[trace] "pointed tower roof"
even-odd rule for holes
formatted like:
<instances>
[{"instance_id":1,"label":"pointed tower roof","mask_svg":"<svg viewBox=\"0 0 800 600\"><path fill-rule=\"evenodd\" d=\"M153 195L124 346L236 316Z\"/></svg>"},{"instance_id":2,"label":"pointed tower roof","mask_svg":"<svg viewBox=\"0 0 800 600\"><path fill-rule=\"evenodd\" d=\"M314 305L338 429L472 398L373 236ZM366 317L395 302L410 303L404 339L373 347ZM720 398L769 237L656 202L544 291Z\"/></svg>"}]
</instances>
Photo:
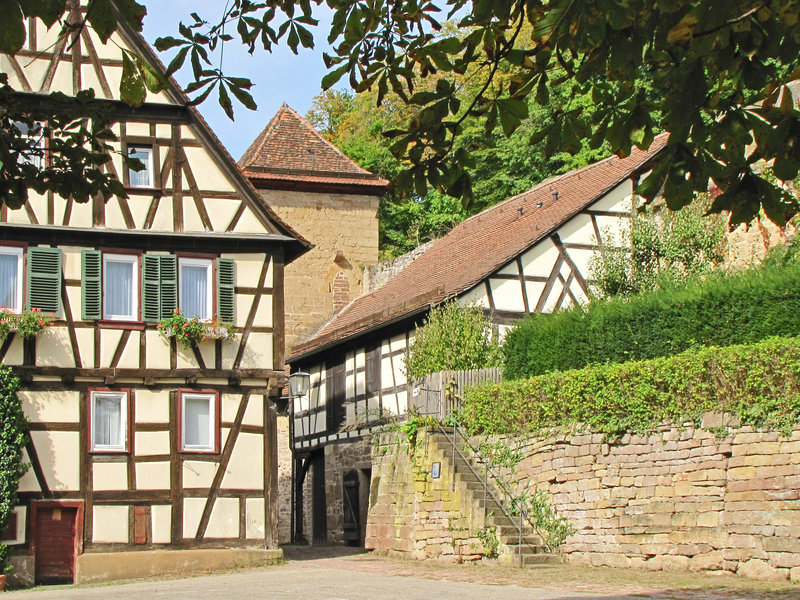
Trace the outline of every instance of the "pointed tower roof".
<instances>
[{"instance_id":1,"label":"pointed tower roof","mask_svg":"<svg viewBox=\"0 0 800 600\"><path fill-rule=\"evenodd\" d=\"M284 103L266 127L257 137L239 160L239 166L256 187L274 189L287 189L307 191L336 191L360 194L381 195L390 182L360 167L326 139L307 121L294 110Z\"/></svg>"}]
</instances>

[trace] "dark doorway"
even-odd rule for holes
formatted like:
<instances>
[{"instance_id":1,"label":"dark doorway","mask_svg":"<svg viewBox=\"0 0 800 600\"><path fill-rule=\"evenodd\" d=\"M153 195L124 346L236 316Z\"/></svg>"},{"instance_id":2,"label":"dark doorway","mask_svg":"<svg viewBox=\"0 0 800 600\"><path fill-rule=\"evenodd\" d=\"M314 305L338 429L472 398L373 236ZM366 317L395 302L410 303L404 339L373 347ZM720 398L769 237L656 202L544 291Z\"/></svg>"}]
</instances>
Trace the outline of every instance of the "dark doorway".
<instances>
[{"instance_id":1,"label":"dark doorway","mask_svg":"<svg viewBox=\"0 0 800 600\"><path fill-rule=\"evenodd\" d=\"M355 470L351 470L343 476L343 539L350 545L358 545L361 540L361 523L360 496L359 491L360 485L358 472Z\"/></svg>"},{"instance_id":2,"label":"dark doorway","mask_svg":"<svg viewBox=\"0 0 800 600\"><path fill-rule=\"evenodd\" d=\"M366 536L366 529L370 504L371 474L371 467L359 468L359 480L360 484L359 489L360 515L360 541L363 546Z\"/></svg>"},{"instance_id":3,"label":"dark doorway","mask_svg":"<svg viewBox=\"0 0 800 600\"><path fill-rule=\"evenodd\" d=\"M311 453L312 487L312 545L327 545L327 510L325 488L325 463L324 450L319 450Z\"/></svg>"},{"instance_id":4,"label":"dark doorway","mask_svg":"<svg viewBox=\"0 0 800 600\"><path fill-rule=\"evenodd\" d=\"M79 508L74 506L56 505L49 504L36 506L32 512L34 531L33 537L35 562L35 583L70 583L74 582L75 560L79 547L78 538L80 534L78 523L79 519Z\"/></svg>"}]
</instances>

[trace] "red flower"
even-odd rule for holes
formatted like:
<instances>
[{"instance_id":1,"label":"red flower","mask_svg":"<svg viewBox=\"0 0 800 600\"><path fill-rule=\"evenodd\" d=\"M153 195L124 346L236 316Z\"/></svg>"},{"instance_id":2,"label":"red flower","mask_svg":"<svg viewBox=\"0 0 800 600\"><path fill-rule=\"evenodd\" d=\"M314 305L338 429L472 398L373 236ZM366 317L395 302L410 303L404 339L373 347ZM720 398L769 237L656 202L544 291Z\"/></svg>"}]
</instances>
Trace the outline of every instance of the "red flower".
<instances>
[{"instance_id":1,"label":"red flower","mask_svg":"<svg viewBox=\"0 0 800 600\"><path fill-rule=\"evenodd\" d=\"M41 326L45 325L45 322L43 320L40 320L38 321L39 325L43 325Z\"/></svg>"}]
</instances>

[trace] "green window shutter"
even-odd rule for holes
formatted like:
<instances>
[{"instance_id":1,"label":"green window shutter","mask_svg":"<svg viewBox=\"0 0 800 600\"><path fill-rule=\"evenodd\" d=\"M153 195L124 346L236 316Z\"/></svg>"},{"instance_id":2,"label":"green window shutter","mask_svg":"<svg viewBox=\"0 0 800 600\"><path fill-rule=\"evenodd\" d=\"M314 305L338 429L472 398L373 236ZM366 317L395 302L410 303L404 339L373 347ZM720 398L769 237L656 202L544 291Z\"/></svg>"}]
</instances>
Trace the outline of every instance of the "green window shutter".
<instances>
[{"instance_id":1,"label":"green window shutter","mask_svg":"<svg viewBox=\"0 0 800 600\"><path fill-rule=\"evenodd\" d=\"M61 296L61 286L62 256L61 250L57 248L39 247L31 247L28 251L27 277L28 281L27 290L27 305L29 309L41 309L42 312L60 314Z\"/></svg>"},{"instance_id":2,"label":"green window shutter","mask_svg":"<svg viewBox=\"0 0 800 600\"><path fill-rule=\"evenodd\" d=\"M160 283L159 289L160 293L160 318L166 318L170 317L178 306L177 289L177 258L173 255L160 255L160 275L159 279Z\"/></svg>"},{"instance_id":3,"label":"green window shutter","mask_svg":"<svg viewBox=\"0 0 800 600\"><path fill-rule=\"evenodd\" d=\"M81 274L82 278L81 293L81 320L96 320L102 318L102 255L100 251L96 250L83 250L81 254Z\"/></svg>"},{"instance_id":4,"label":"green window shutter","mask_svg":"<svg viewBox=\"0 0 800 600\"><path fill-rule=\"evenodd\" d=\"M225 323L234 323L235 319L235 267L233 259L223 258L218 258L217 261L217 309L219 321Z\"/></svg>"},{"instance_id":5,"label":"green window shutter","mask_svg":"<svg viewBox=\"0 0 800 600\"><path fill-rule=\"evenodd\" d=\"M142 317L144 321L153 322L159 321L161 317L160 310L160 255L148 254L143 254L142 282Z\"/></svg>"}]
</instances>

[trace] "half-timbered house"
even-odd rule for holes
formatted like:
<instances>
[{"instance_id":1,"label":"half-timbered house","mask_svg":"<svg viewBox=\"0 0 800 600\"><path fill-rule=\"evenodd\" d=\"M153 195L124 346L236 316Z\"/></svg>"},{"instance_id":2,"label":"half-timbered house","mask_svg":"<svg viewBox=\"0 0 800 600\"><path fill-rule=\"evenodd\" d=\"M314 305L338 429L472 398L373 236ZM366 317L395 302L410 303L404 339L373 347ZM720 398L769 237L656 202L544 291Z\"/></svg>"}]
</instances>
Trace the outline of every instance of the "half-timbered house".
<instances>
[{"instance_id":1,"label":"half-timbered house","mask_svg":"<svg viewBox=\"0 0 800 600\"><path fill-rule=\"evenodd\" d=\"M164 70L143 37L121 24L109 43L103 45L89 27L74 28L66 35L32 20L25 48L14 57L0 56L0 64L15 89L38 95L58 90L71 95L89 87L114 107L117 152L105 167L123 181L129 197L80 203L57 195L33 193L21 210L0 209L0 303L15 312L39 310L55 314L55 323L37 338L24 340L13 332L0 342L0 357L22 380L21 400L32 427L26 456L32 467L20 481L21 503L3 541L13 545L17 577L24 581L79 581L147 575L170 570L207 569L262 562L275 557L276 539L276 401L284 384L283 266L310 246L271 210L175 84L149 97L143 106L129 110L117 99L122 70L120 48L130 50ZM205 337L186 347L160 332L158 324L176 312L208 322ZM125 168L121 154L137 157L146 168L138 172ZM233 324L236 333L227 337L214 321ZM81 8L74 4L67 18L79 20Z\"/></svg>"},{"instance_id":2,"label":"half-timbered house","mask_svg":"<svg viewBox=\"0 0 800 600\"><path fill-rule=\"evenodd\" d=\"M312 537L316 542L364 540L368 477L356 466L369 458L369 445L362 442L365 434L388 416L405 414L411 395L403 361L415 330L432 306L454 297L464 304L479 304L497 327L506 328L522 317L535 312L547 313L587 301L592 283L588 266L603 244L619 239L631 216L634 202L633 188L653 157L667 142L661 135L647 152L636 150L626 159L613 157L545 181L530 190L471 217L439 239L381 287L352 301L305 343L294 347L288 361L294 371L305 371L311 374L311 390L294 402L293 447L295 458L295 530L303 530L306 514L311 513ZM311 499L304 497L304 477L312 466Z\"/></svg>"}]
</instances>

